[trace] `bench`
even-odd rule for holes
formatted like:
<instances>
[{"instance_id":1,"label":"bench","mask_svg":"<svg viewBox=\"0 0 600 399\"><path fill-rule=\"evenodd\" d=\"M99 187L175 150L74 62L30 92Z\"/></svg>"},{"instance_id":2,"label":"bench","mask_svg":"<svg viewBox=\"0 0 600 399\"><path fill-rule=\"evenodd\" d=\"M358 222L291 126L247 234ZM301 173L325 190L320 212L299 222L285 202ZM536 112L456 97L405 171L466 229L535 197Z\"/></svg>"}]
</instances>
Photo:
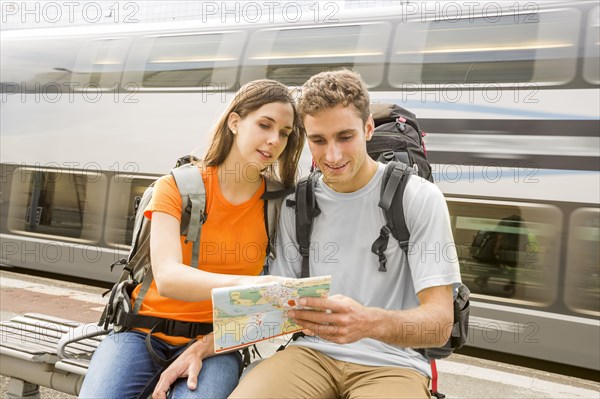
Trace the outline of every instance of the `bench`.
<instances>
[{"instance_id":1,"label":"bench","mask_svg":"<svg viewBox=\"0 0 600 399\"><path fill-rule=\"evenodd\" d=\"M41 386L72 395L78 396L93 353L99 344L108 332L104 330L95 323L84 324L74 321L36 313L26 313L25 315L15 317L8 321L0 322L0 374L10 378L6 398L40 398L39 386ZM259 362L254 362L246 369L244 375L253 366Z\"/></svg>"},{"instance_id":2,"label":"bench","mask_svg":"<svg viewBox=\"0 0 600 399\"><path fill-rule=\"evenodd\" d=\"M42 386L72 395L78 396L93 353L108 332L104 330L95 323L84 324L70 320L34 313L26 313L25 315L15 317L8 321L0 322L0 374L10 378L6 398L40 398L39 386ZM252 362L244 371L242 379L261 359ZM270 356L279 345L270 344L271 350ZM283 343L287 341L280 337Z\"/></svg>"},{"instance_id":3,"label":"bench","mask_svg":"<svg viewBox=\"0 0 600 399\"><path fill-rule=\"evenodd\" d=\"M95 324L84 324L73 321L35 313L28 313L0 323L0 374L10 378L7 390L7 398L20 397L39 398L39 387L43 386L72 395L78 395L92 355L106 332Z\"/></svg>"}]
</instances>

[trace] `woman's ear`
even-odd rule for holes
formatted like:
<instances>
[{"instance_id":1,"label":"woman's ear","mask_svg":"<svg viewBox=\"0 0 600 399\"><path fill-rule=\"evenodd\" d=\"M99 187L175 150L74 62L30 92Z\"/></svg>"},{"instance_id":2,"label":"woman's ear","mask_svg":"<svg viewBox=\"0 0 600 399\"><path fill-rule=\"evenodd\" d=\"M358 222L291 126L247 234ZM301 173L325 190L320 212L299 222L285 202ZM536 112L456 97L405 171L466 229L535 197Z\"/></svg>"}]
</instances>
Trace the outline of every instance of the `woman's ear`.
<instances>
[{"instance_id":1,"label":"woman's ear","mask_svg":"<svg viewBox=\"0 0 600 399\"><path fill-rule=\"evenodd\" d=\"M238 124L241 119L239 115L235 112L231 112L228 117L228 126L230 130L234 135L237 134Z\"/></svg>"}]
</instances>

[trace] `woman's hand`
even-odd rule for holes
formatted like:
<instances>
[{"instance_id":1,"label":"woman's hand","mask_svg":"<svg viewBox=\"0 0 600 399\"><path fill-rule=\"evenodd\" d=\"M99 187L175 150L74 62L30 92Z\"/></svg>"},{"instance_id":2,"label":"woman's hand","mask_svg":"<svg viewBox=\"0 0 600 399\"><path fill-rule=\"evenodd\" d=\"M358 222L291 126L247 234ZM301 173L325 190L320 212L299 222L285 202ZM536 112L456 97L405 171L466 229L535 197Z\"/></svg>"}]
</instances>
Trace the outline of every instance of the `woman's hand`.
<instances>
[{"instance_id":1,"label":"woman's hand","mask_svg":"<svg viewBox=\"0 0 600 399\"><path fill-rule=\"evenodd\" d=\"M152 399L166 399L166 395L171 386L177 379L187 377L187 385L190 390L194 391L197 387L198 376L201 370L203 358L204 359L214 355L214 335L210 334L201 338L184 351L161 375L159 380L152 395Z\"/></svg>"}]
</instances>

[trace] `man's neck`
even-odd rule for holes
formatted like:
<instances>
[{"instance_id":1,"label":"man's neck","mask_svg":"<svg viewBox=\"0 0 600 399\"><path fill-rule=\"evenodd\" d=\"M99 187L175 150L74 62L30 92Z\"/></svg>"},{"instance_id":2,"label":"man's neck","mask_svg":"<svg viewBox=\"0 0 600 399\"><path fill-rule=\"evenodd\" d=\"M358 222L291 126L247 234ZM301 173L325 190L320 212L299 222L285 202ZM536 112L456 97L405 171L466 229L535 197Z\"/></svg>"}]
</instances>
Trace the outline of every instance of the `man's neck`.
<instances>
[{"instance_id":1,"label":"man's neck","mask_svg":"<svg viewBox=\"0 0 600 399\"><path fill-rule=\"evenodd\" d=\"M368 156L367 156L358 172L350 181L339 184L333 183L326 183L328 187L337 192L344 193L350 193L358 191L364 187L369 183L376 173L378 168L378 163Z\"/></svg>"}]
</instances>

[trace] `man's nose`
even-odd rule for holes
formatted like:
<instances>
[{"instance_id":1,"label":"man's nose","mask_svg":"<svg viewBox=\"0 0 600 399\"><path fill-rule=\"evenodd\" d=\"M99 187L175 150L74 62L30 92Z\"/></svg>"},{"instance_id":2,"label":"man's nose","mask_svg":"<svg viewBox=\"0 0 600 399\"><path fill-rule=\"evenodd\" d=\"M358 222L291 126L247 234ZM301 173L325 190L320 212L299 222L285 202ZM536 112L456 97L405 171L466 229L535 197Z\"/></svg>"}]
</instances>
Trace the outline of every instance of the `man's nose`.
<instances>
[{"instance_id":1,"label":"man's nose","mask_svg":"<svg viewBox=\"0 0 600 399\"><path fill-rule=\"evenodd\" d=\"M326 158L327 162L333 163L337 162L342 159L342 154L336 143L329 143L327 147L326 154Z\"/></svg>"}]
</instances>

